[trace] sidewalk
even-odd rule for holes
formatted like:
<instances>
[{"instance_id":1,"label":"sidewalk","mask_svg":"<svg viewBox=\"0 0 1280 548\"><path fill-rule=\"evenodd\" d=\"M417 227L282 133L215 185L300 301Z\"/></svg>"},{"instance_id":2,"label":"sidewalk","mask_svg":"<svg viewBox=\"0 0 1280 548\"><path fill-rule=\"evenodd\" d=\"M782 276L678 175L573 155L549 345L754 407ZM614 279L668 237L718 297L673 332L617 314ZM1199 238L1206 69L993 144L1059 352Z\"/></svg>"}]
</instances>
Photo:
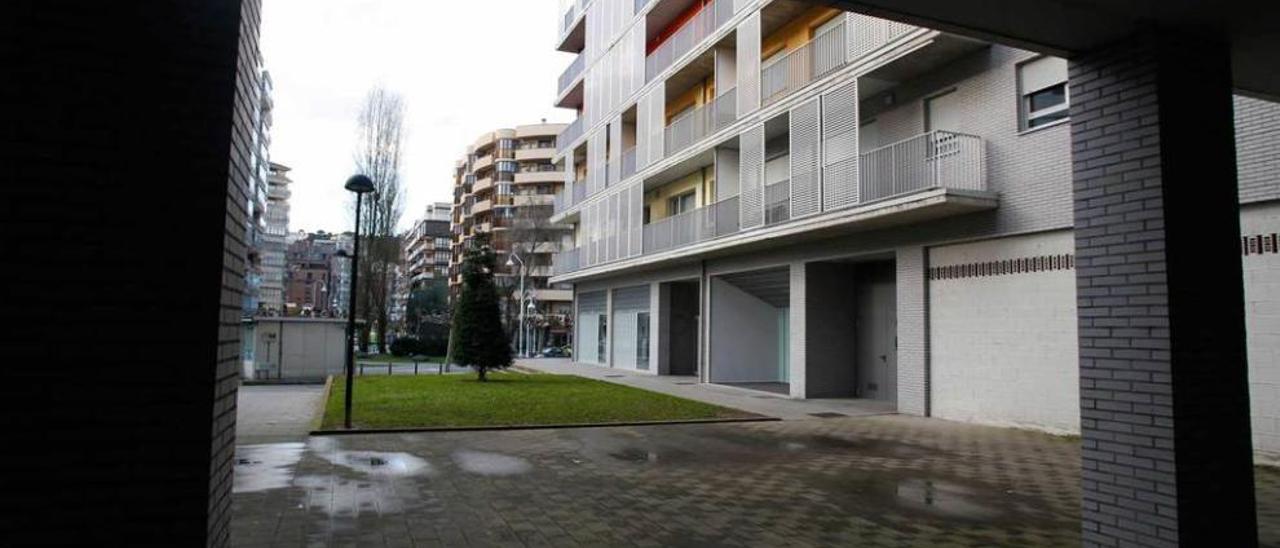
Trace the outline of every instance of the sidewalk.
<instances>
[{"instance_id":1,"label":"sidewalk","mask_svg":"<svg viewBox=\"0 0 1280 548\"><path fill-rule=\"evenodd\" d=\"M896 413L894 404L886 402L852 399L812 399L800 400L765 392L698 382L694 376L659 376L572 362L568 359L543 359L517 359L516 366L545 373L574 375L633 387L787 420L799 420L816 419L815 413L833 413L853 417Z\"/></svg>"}]
</instances>

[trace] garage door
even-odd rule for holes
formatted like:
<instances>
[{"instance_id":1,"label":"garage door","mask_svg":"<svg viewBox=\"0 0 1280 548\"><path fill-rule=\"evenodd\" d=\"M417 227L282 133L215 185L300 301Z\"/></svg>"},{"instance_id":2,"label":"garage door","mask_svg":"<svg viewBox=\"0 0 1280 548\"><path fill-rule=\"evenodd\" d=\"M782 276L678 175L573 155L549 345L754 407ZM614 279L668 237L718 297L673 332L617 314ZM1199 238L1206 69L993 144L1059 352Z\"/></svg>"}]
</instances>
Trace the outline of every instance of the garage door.
<instances>
[{"instance_id":1,"label":"garage door","mask_svg":"<svg viewBox=\"0 0 1280 548\"><path fill-rule=\"evenodd\" d=\"M1077 339L1073 236L1070 230L932 248L929 255L929 327L932 412L939 418L991 424L1029 427L1064 433L1079 431Z\"/></svg>"},{"instance_id":2,"label":"garage door","mask_svg":"<svg viewBox=\"0 0 1280 548\"><path fill-rule=\"evenodd\" d=\"M649 370L648 348L649 334L649 288L647 285L627 288L615 289L613 295L612 363L614 367L643 370Z\"/></svg>"},{"instance_id":3,"label":"garage door","mask_svg":"<svg viewBox=\"0 0 1280 548\"><path fill-rule=\"evenodd\" d=\"M578 293L577 342L577 347L575 351L575 361L588 363L607 364L604 346L605 338L601 335L607 333L608 327L606 317L607 300L605 291Z\"/></svg>"}]
</instances>

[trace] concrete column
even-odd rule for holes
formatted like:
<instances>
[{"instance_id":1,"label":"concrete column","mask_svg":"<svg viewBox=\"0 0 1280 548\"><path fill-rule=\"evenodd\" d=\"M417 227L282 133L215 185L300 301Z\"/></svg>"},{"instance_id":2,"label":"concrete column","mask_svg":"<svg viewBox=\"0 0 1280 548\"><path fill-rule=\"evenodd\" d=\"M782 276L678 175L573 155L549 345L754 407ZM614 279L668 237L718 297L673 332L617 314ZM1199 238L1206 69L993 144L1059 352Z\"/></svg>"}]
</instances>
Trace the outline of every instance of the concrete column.
<instances>
[{"instance_id":1,"label":"concrete column","mask_svg":"<svg viewBox=\"0 0 1280 548\"><path fill-rule=\"evenodd\" d=\"M807 349L805 344L807 287L806 280L806 262L796 262L791 265L789 275L789 331L787 335L789 340L789 382L790 396L794 398L806 398L808 394L806 381Z\"/></svg>"},{"instance_id":2,"label":"concrete column","mask_svg":"<svg viewBox=\"0 0 1280 548\"><path fill-rule=\"evenodd\" d=\"M670 365L668 353L669 343L669 317L670 295L669 286L658 282L650 283L650 366L657 375L669 375Z\"/></svg>"},{"instance_id":3,"label":"concrete column","mask_svg":"<svg viewBox=\"0 0 1280 548\"><path fill-rule=\"evenodd\" d=\"M900 248L896 253L897 323L898 344L897 353L897 408L900 413L922 416L930 416L930 392L928 367L927 264L927 250L922 247Z\"/></svg>"},{"instance_id":4,"label":"concrete column","mask_svg":"<svg viewBox=\"0 0 1280 548\"><path fill-rule=\"evenodd\" d=\"M1180 36L1150 34L1072 59L1070 77L1078 299L1083 486L1083 537L1086 545L1252 546L1257 544L1247 390L1230 63L1226 44Z\"/></svg>"}]
</instances>

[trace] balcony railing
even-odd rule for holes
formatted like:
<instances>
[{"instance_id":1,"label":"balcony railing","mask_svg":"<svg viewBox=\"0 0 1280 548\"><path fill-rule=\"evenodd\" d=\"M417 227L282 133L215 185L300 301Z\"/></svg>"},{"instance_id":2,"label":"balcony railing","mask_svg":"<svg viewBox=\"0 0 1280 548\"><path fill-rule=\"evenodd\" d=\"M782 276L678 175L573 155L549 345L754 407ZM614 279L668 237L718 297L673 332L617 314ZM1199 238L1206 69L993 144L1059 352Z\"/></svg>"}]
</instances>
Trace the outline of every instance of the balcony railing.
<instances>
[{"instance_id":1,"label":"balcony railing","mask_svg":"<svg viewBox=\"0 0 1280 548\"><path fill-rule=\"evenodd\" d=\"M625 180L635 174L637 165L636 161L637 157L636 147L632 147L623 151L621 169L621 180Z\"/></svg>"},{"instance_id":2,"label":"balcony railing","mask_svg":"<svg viewBox=\"0 0 1280 548\"><path fill-rule=\"evenodd\" d=\"M571 144L579 138L583 134L584 128L584 118L580 117L567 126L557 137L557 151L562 152Z\"/></svg>"},{"instance_id":3,"label":"balcony railing","mask_svg":"<svg viewBox=\"0 0 1280 548\"><path fill-rule=\"evenodd\" d=\"M569 66L565 69L559 77L558 93L563 94L582 72L585 66L585 55L579 54Z\"/></svg>"},{"instance_id":4,"label":"balcony railing","mask_svg":"<svg viewBox=\"0 0 1280 548\"><path fill-rule=\"evenodd\" d=\"M574 248L556 253L553 257L554 275L564 275L579 270L580 266L580 248Z\"/></svg>"},{"instance_id":5,"label":"balcony railing","mask_svg":"<svg viewBox=\"0 0 1280 548\"><path fill-rule=\"evenodd\" d=\"M649 254L682 247L721 236L737 232L738 228L738 197L734 196L711 205L668 217L643 226L642 244L644 253Z\"/></svg>"},{"instance_id":6,"label":"balcony railing","mask_svg":"<svg viewBox=\"0 0 1280 548\"><path fill-rule=\"evenodd\" d=\"M856 32L853 37L849 53L851 62L869 54L918 28L908 24L858 14L854 14L850 16L855 22Z\"/></svg>"},{"instance_id":7,"label":"balcony railing","mask_svg":"<svg viewBox=\"0 0 1280 548\"><path fill-rule=\"evenodd\" d=\"M565 211L574 205L581 202L586 196L586 184L584 180L578 180L572 184L568 185L555 195L554 208L554 213L560 213Z\"/></svg>"},{"instance_id":8,"label":"balcony railing","mask_svg":"<svg viewBox=\"0 0 1280 548\"><path fill-rule=\"evenodd\" d=\"M845 23L841 23L825 31L807 43L763 67L761 71L761 82L763 103L768 103L782 98L812 82L844 66L846 62Z\"/></svg>"},{"instance_id":9,"label":"balcony railing","mask_svg":"<svg viewBox=\"0 0 1280 548\"><path fill-rule=\"evenodd\" d=\"M979 136L936 130L876 149L860 155L859 178L859 202L867 202L935 187L963 190L985 190L984 144Z\"/></svg>"},{"instance_id":10,"label":"balcony railing","mask_svg":"<svg viewBox=\"0 0 1280 548\"><path fill-rule=\"evenodd\" d=\"M731 89L715 98L712 102L700 106L675 119L664 129L664 155L669 156L687 148L704 137L732 123L736 118L736 87Z\"/></svg>"},{"instance_id":11,"label":"balcony railing","mask_svg":"<svg viewBox=\"0 0 1280 548\"><path fill-rule=\"evenodd\" d=\"M766 225L778 223L788 220L790 211L790 179L773 183L765 186L765 206L764 216Z\"/></svg>"},{"instance_id":12,"label":"balcony railing","mask_svg":"<svg viewBox=\"0 0 1280 548\"><path fill-rule=\"evenodd\" d=\"M734 15L734 0L716 0L704 6L693 18L688 20L678 30L646 57L646 82L652 81L656 76L686 54L693 50Z\"/></svg>"}]
</instances>

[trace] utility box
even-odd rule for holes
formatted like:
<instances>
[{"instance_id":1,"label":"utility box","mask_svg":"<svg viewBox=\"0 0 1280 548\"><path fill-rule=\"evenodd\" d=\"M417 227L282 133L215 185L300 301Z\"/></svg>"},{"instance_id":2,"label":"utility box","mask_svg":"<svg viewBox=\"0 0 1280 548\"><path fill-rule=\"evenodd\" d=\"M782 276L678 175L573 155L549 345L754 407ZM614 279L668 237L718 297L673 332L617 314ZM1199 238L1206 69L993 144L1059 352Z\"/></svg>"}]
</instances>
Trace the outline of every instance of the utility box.
<instances>
[{"instance_id":1,"label":"utility box","mask_svg":"<svg viewBox=\"0 0 1280 548\"><path fill-rule=\"evenodd\" d=\"M253 331L254 358L246 368L246 379L257 381L323 381L327 375L343 374L345 363L346 319L336 318L276 317L257 317L252 320L255 324Z\"/></svg>"}]
</instances>

